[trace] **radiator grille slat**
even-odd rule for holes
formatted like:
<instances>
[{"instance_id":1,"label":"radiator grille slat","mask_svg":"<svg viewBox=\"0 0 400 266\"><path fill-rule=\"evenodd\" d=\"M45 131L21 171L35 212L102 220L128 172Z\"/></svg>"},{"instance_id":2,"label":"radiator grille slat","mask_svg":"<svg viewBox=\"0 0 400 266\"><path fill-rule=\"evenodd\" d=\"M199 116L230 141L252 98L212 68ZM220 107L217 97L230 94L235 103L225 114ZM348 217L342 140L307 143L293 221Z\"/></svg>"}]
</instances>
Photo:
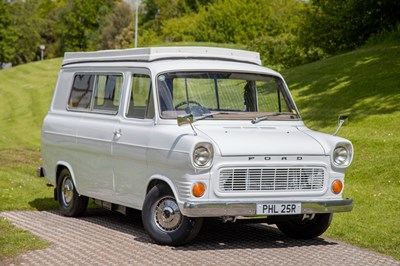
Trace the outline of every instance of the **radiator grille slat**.
<instances>
[{"instance_id":1,"label":"radiator grille slat","mask_svg":"<svg viewBox=\"0 0 400 266\"><path fill-rule=\"evenodd\" d=\"M324 189L325 172L324 168L318 167L310 168L225 168L219 171L219 187L220 191L230 192L233 191L309 191L316 191Z\"/></svg>"}]
</instances>

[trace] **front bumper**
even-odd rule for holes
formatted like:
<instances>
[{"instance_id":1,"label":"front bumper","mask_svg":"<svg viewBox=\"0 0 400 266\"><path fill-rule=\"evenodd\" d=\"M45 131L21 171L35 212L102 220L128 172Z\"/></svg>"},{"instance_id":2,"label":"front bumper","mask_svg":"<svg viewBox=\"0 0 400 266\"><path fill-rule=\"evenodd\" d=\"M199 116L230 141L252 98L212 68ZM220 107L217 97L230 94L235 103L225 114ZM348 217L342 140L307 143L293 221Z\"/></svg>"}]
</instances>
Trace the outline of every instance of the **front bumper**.
<instances>
[{"instance_id":1,"label":"front bumper","mask_svg":"<svg viewBox=\"0 0 400 266\"><path fill-rule=\"evenodd\" d=\"M301 203L301 214L325 213L344 212L350 212L353 208L353 199L345 199L343 200L310 201L294 202L275 201L273 202L185 202L182 211L184 215L191 217L211 217L234 216L256 216L256 212L257 204L274 204L297 203Z\"/></svg>"}]
</instances>

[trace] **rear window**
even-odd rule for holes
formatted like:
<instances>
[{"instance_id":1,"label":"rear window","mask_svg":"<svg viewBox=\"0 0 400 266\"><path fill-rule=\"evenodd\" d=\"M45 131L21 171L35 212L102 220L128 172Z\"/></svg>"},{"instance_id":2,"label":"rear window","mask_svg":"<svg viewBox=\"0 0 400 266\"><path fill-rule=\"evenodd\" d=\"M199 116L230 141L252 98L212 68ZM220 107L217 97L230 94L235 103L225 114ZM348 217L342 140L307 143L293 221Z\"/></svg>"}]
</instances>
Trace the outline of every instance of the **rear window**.
<instances>
[{"instance_id":1,"label":"rear window","mask_svg":"<svg viewBox=\"0 0 400 266\"><path fill-rule=\"evenodd\" d=\"M123 78L121 74L78 74L75 75L68 103L68 109L72 110L91 111L96 112L117 114L119 106L120 94L122 88Z\"/></svg>"}]
</instances>

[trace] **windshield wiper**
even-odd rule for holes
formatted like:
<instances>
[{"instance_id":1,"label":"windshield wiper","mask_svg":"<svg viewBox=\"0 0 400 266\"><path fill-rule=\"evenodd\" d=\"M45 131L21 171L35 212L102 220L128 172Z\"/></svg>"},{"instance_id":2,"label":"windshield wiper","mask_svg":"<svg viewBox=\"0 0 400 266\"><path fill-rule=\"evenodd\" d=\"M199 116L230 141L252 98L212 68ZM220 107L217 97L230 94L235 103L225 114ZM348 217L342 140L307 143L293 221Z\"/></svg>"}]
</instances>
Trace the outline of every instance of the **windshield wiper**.
<instances>
[{"instance_id":1,"label":"windshield wiper","mask_svg":"<svg viewBox=\"0 0 400 266\"><path fill-rule=\"evenodd\" d=\"M208 117L211 117L215 115L222 114L230 114L229 112L225 112L221 111L219 112L209 113L195 118L194 121L194 122L200 120L202 120Z\"/></svg>"},{"instance_id":2,"label":"windshield wiper","mask_svg":"<svg viewBox=\"0 0 400 266\"><path fill-rule=\"evenodd\" d=\"M268 120L269 117L273 116L277 116L281 114L282 113L271 113L271 114L260 116L253 119L251 121L252 124L255 124L259 122L264 120Z\"/></svg>"}]
</instances>

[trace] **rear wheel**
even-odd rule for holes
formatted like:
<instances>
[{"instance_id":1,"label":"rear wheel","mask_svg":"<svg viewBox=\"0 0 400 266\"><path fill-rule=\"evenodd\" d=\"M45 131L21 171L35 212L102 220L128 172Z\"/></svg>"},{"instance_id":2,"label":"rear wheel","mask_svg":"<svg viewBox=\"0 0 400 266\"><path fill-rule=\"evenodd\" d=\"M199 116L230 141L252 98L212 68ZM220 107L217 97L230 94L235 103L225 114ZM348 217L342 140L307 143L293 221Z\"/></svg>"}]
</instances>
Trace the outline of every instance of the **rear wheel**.
<instances>
[{"instance_id":1,"label":"rear wheel","mask_svg":"<svg viewBox=\"0 0 400 266\"><path fill-rule=\"evenodd\" d=\"M84 196L80 196L77 192L72 178L70 173L67 169L63 169L60 173L58 178L57 187L57 196L59 203L60 211L63 215L73 217L81 216L86 210L88 203L88 198Z\"/></svg>"},{"instance_id":2,"label":"rear wheel","mask_svg":"<svg viewBox=\"0 0 400 266\"><path fill-rule=\"evenodd\" d=\"M153 240L160 244L176 246L186 244L195 238L200 230L202 225L202 218L190 218L185 216L181 213L178 205L172 192L168 186L164 184L158 184L150 190L145 199L142 214L143 226Z\"/></svg>"},{"instance_id":3,"label":"rear wheel","mask_svg":"<svg viewBox=\"0 0 400 266\"><path fill-rule=\"evenodd\" d=\"M276 223L276 224L280 231L290 238L301 239L310 239L315 238L323 234L328 228L331 223L333 215L332 213L327 213L325 214L317 214L311 219L303 219L303 216L299 216L294 218L290 218L289 220Z\"/></svg>"}]
</instances>

